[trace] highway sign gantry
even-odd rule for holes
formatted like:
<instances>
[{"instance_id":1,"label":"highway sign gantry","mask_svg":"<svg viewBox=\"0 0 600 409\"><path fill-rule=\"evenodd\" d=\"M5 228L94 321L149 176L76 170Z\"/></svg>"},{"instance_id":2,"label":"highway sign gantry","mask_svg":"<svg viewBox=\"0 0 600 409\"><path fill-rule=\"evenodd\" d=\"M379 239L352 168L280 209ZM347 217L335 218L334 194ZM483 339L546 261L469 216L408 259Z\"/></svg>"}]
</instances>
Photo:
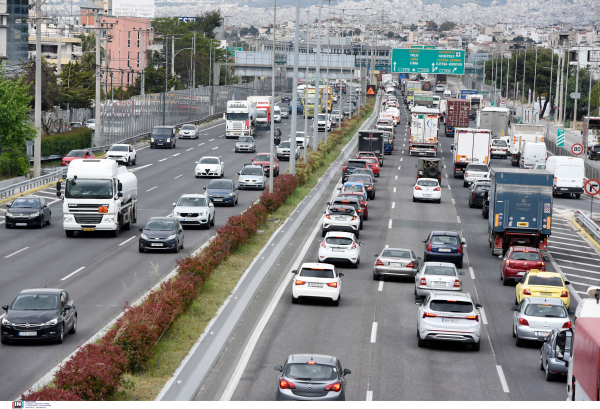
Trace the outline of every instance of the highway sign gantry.
<instances>
[{"instance_id":1,"label":"highway sign gantry","mask_svg":"<svg viewBox=\"0 0 600 409\"><path fill-rule=\"evenodd\" d=\"M557 136L556 143L557 147L564 147L565 141L565 130L564 128L560 128L558 129L557 130Z\"/></svg>"},{"instance_id":2,"label":"highway sign gantry","mask_svg":"<svg viewBox=\"0 0 600 409\"><path fill-rule=\"evenodd\" d=\"M404 48L402 49L392 49L392 73L428 73L453 74L460 75L464 74L465 56L464 50L440 50Z\"/></svg>"},{"instance_id":3,"label":"highway sign gantry","mask_svg":"<svg viewBox=\"0 0 600 409\"><path fill-rule=\"evenodd\" d=\"M589 195L594 196L600 193L600 182L594 179L590 179L585 183L584 188L585 192Z\"/></svg>"},{"instance_id":4,"label":"highway sign gantry","mask_svg":"<svg viewBox=\"0 0 600 409\"><path fill-rule=\"evenodd\" d=\"M579 144L573 144L571 148L571 151L574 155L578 155L582 154L584 150L583 145Z\"/></svg>"}]
</instances>

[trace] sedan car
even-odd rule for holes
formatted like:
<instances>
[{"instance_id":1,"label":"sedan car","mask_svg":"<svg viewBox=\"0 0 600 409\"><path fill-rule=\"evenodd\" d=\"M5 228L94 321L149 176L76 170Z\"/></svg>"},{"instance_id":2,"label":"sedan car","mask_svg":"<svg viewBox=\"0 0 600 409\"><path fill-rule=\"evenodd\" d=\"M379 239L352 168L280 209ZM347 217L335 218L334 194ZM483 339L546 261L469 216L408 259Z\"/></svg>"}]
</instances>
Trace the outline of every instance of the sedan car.
<instances>
[{"instance_id":1,"label":"sedan car","mask_svg":"<svg viewBox=\"0 0 600 409\"><path fill-rule=\"evenodd\" d=\"M473 351L480 351L481 322L479 309L483 307L478 303L474 303L469 293L442 291L433 291L423 300L417 299L415 303L419 306L418 312L417 333L418 347L426 347L427 341L446 341L470 344Z\"/></svg>"},{"instance_id":2,"label":"sedan car","mask_svg":"<svg viewBox=\"0 0 600 409\"><path fill-rule=\"evenodd\" d=\"M320 243L318 254L318 259L320 263L332 263L330 264L341 263L350 264L353 268L357 268L360 263L360 247L363 243L357 241L357 236L353 233L347 232L333 231L327 233L324 239L320 241Z\"/></svg>"},{"instance_id":3,"label":"sedan car","mask_svg":"<svg viewBox=\"0 0 600 409\"><path fill-rule=\"evenodd\" d=\"M490 173L489 166L484 163L469 163L465 170L464 176L463 187L467 187L476 180L482 178L490 178Z\"/></svg>"},{"instance_id":4,"label":"sedan car","mask_svg":"<svg viewBox=\"0 0 600 409\"><path fill-rule=\"evenodd\" d=\"M491 187L491 184L487 182L476 182L471 188L469 192L469 196L468 203L470 208L476 207L483 206L486 197L486 193L490 191Z\"/></svg>"},{"instance_id":5,"label":"sedan car","mask_svg":"<svg viewBox=\"0 0 600 409\"><path fill-rule=\"evenodd\" d=\"M277 159L281 160L285 160L289 161L290 160L291 150L291 140L285 140L287 141L282 141L277 147L276 153L277 157ZM294 149L295 153L294 155L296 160L299 159L300 155L300 148L296 148Z\"/></svg>"},{"instance_id":6,"label":"sedan car","mask_svg":"<svg viewBox=\"0 0 600 409\"><path fill-rule=\"evenodd\" d=\"M74 302L65 290L48 288L32 289L23 290L10 305L1 306L6 312L1 321L1 344L7 344L13 341L30 340L55 341L62 344L66 331L74 335L77 330L77 312Z\"/></svg>"},{"instance_id":7,"label":"sedan car","mask_svg":"<svg viewBox=\"0 0 600 409\"><path fill-rule=\"evenodd\" d=\"M494 156L499 157L506 159L508 155L508 151L509 147L506 141L502 139L494 139L491 141L490 156L492 159Z\"/></svg>"},{"instance_id":8,"label":"sedan car","mask_svg":"<svg viewBox=\"0 0 600 409\"><path fill-rule=\"evenodd\" d=\"M365 188L367 192L367 197L372 200L374 200L376 195L376 186L377 180L370 176L366 175L359 175L353 173L348 179L346 183L353 183L358 182L362 183Z\"/></svg>"},{"instance_id":9,"label":"sedan car","mask_svg":"<svg viewBox=\"0 0 600 409\"><path fill-rule=\"evenodd\" d=\"M516 340L516 346L520 347L524 345L523 341L527 340L538 341L539 337L547 337L553 329L571 328L571 323L567 309L561 300L543 297L524 297L517 307L512 307L513 312L513 336Z\"/></svg>"},{"instance_id":10,"label":"sedan car","mask_svg":"<svg viewBox=\"0 0 600 409\"><path fill-rule=\"evenodd\" d=\"M178 135L179 139L187 138L192 139L198 139L199 137L197 129L195 125L193 124L184 124L179 130Z\"/></svg>"},{"instance_id":11,"label":"sedan car","mask_svg":"<svg viewBox=\"0 0 600 409\"><path fill-rule=\"evenodd\" d=\"M321 233L323 238L329 232L349 232L355 234L357 238L359 237L360 223L360 217L353 206L349 205L339 205L333 204L328 207L323 216Z\"/></svg>"},{"instance_id":12,"label":"sedan car","mask_svg":"<svg viewBox=\"0 0 600 409\"><path fill-rule=\"evenodd\" d=\"M366 160L368 165L369 164L374 163L373 160L377 160L377 170L374 170L374 173L379 174L379 167L383 166L383 152L382 152L359 151L357 155L356 156L357 159L362 159Z\"/></svg>"},{"instance_id":13,"label":"sedan car","mask_svg":"<svg viewBox=\"0 0 600 409\"><path fill-rule=\"evenodd\" d=\"M10 204L6 205L8 210L5 214L5 228L34 226L40 228L51 223L51 211L48 204L44 198L36 196L24 196L16 199Z\"/></svg>"},{"instance_id":14,"label":"sedan car","mask_svg":"<svg viewBox=\"0 0 600 409\"><path fill-rule=\"evenodd\" d=\"M292 285L292 303L297 304L302 299L318 299L331 301L334 306L338 306L341 296L341 278L343 274L337 272L334 265L323 263L305 263L301 266L300 271L296 270L291 271L296 275Z\"/></svg>"},{"instance_id":15,"label":"sedan car","mask_svg":"<svg viewBox=\"0 0 600 409\"><path fill-rule=\"evenodd\" d=\"M254 136L239 136L235 143L235 151L236 153L241 152L256 152L256 143L253 137Z\"/></svg>"},{"instance_id":16,"label":"sedan car","mask_svg":"<svg viewBox=\"0 0 600 409\"><path fill-rule=\"evenodd\" d=\"M139 240L139 252L143 253L147 250L165 250L177 253L184 245L184 232L180 222L177 217L155 217L150 218L143 229L139 229L141 233Z\"/></svg>"},{"instance_id":17,"label":"sedan car","mask_svg":"<svg viewBox=\"0 0 600 409\"><path fill-rule=\"evenodd\" d=\"M519 282L527 272L533 269L540 271L546 271L545 263L539 249L532 247L519 247L515 246L508 249L503 257L498 256L503 260L500 267L501 273L500 278L505 286L509 285L512 282Z\"/></svg>"},{"instance_id":18,"label":"sedan car","mask_svg":"<svg viewBox=\"0 0 600 409\"><path fill-rule=\"evenodd\" d=\"M519 305L522 300L527 297L539 297L556 298L563 301L567 309L570 307L570 294L567 286L571 282L563 280L561 274L553 272L546 272L533 269L523 275L522 280L516 285L516 292L515 305Z\"/></svg>"},{"instance_id":19,"label":"sedan car","mask_svg":"<svg viewBox=\"0 0 600 409\"><path fill-rule=\"evenodd\" d=\"M349 369L343 368L340 362L335 356L312 354L296 354L290 355L284 365L278 365L273 368L280 372L276 397L276 401L345 401L346 382L345 376L352 373Z\"/></svg>"},{"instance_id":20,"label":"sedan car","mask_svg":"<svg viewBox=\"0 0 600 409\"><path fill-rule=\"evenodd\" d=\"M114 160L118 163L121 163L125 165L135 165L137 161L137 154L135 150L132 145L126 144L113 144L105 154L104 159L110 159Z\"/></svg>"},{"instance_id":21,"label":"sedan car","mask_svg":"<svg viewBox=\"0 0 600 409\"><path fill-rule=\"evenodd\" d=\"M84 126L95 131L95 119L89 119L84 122Z\"/></svg>"},{"instance_id":22,"label":"sedan car","mask_svg":"<svg viewBox=\"0 0 600 409\"><path fill-rule=\"evenodd\" d=\"M270 153L260 153L255 156L252 160L253 165L261 165L268 176L270 169L270 161L271 157ZM273 176L275 177L279 175L279 160L274 157L273 164Z\"/></svg>"},{"instance_id":23,"label":"sedan car","mask_svg":"<svg viewBox=\"0 0 600 409\"><path fill-rule=\"evenodd\" d=\"M415 276L415 295L418 297L424 297L434 290L445 291L462 291L462 281L459 277L465 273L463 272L459 272L453 263L433 262L425 262Z\"/></svg>"},{"instance_id":24,"label":"sedan car","mask_svg":"<svg viewBox=\"0 0 600 409\"><path fill-rule=\"evenodd\" d=\"M540 370L545 371L545 376L547 381L553 381L556 375L568 375L568 368L566 364L569 361L571 345L573 338L573 331L571 328L567 329L560 329L555 329L546 337L541 337L537 339L544 338L544 343L541 348L540 353Z\"/></svg>"},{"instance_id":25,"label":"sedan car","mask_svg":"<svg viewBox=\"0 0 600 409\"><path fill-rule=\"evenodd\" d=\"M266 177L262 166L258 165L245 165L240 172L236 173L239 175L238 182L238 186L240 190L244 189L253 188L258 188L264 190L266 186Z\"/></svg>"},{"instance_id":26,"label":"sedan car","mask_svg":"<svg viewBox=\"0 0 600 409\"><path fill-rule=\"evenodd\" d=\"M93 159L96 157L95 156L91 150L86 149L84 150L72 150L66 155L61 159L61 166L67 166L69 165L71 161L81 159Z\"/></svg>"},{"instance_id":27,"label":"sedan car","mask_svg":"<svg viewBox=\"0 0 600 409\"><path fill-rule=\"evenodd\" d=\"M205 177L224 177L224 163L217 157L205 156L196 162L195 173L196 178Z\"/></svg>"},{"instance_id":28,"label":"sedan car","mask_svg":"<svg viewBox=\"0 0 600 409\"><path fill-rule=\"evenodd\" d=\"M424 255L423 259L425 262L430 261L451 262L456 264L457 268L462 268L463 260L463 251L462 246L465 242L464 239L461 239L458 233L446 231L432 231L424 241L425 245Z\"/></svg>"},{"instance_id":29,"label":"sedan car","mask_svg":"<svg viewBox=\"0 0 600 409\"><path fill-rule=\"evenodd\" d=\"M421 201L426 200L434 201L440 204L441 200L441 189L439 185L438 179L426 178L421 178L414 184L413 193L413 202Z\"/></svg>"},{"instance_id":30,"label":"sedan car","mask_svg":"<svg viewBox=\"0 0 600 409\"><path fill-rule=\"evenodd\" d=\"M238 190L231 179L222 179L220 180L211 180L208 186L204 188L209 199L215 204L226 204L234 206L238 203Z\"/></svg>"},{"instance_id":31,"label":"sedan car","mask_svg":"<svg viewBox=\"0 0 600 409\"><path fill-rule=\"evenodd\" d=\"M374 262L373 279L378 281L382 277L390 276L409 277L414 277L419 268L419 261L421 258L416 256L412 250L399 248L391 248L385 247L380 254L374 254L376 261Z\"/></svg>"},{"instance_id":32,"label":"sedan car","mask_svg":"<svg viewBox=\"0 0 600 409\"><path fill-rule=\"evenodd\" d=\"M177 203L173 203L174 208L172 214L176 218L178 219L182 226L200 226L208 229L210 226L214 226L215 218L215 209L210 199L204 194L185 194L180 197Z\"/></svg>"}]
</instances>

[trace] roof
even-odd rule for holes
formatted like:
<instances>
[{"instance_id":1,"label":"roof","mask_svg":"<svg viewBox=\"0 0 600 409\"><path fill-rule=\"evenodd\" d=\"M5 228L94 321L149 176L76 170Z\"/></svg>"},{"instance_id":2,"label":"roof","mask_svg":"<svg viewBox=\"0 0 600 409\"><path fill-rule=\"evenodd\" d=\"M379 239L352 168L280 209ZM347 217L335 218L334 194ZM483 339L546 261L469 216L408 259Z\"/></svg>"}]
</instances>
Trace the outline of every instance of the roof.
<instances>
[{"instance_id":1,"label":"roof","mask_svg":"<svg viewBox=\"0 0 600 409\"><path fill-rule=\"evenodd\" d=\"M455 232L447 231L432 231L431 235L440 235L455 236L459 237L459 234Z\"/></svg>"},{"instance_id":2,"label":"roof","mask_svg":"<svg viewBox=\"0 0 600 409\"><path fill-rule=\"evenodd\" d=\"M337 360L336 357L325 355L310 354L306 353L302 353L300 354L294 354L289 356L287 362L288 364L293 363L306 363L312 361L318 364L336 365Z\"/></svg>"},{"instance_id":3,"label":"roof","mask_svg":"<svg viewBox=\"0 0 600 409\"><path fill-rule=\"evenodd\" d=\"M432 290L430 294L432 299L433 298L438 298L453 299L471 301L471 295L468 293L457 292L443 291L438 291Z\"/></svg>"},{"instance_id":4,"label":"roof","mask_svg":"<svg viewBox=\"0 0 600 409\"><path fill-rule=\"evenodd\" d=\"M173 221L177 219L175 217L171 217L167 216L168 217L151 217L147 220L158 220Z\"/></svg>"},{"instance_id":5,"label":"roof","mask_svg":"<svg viewBox=\"0 0 600 409\"><path fill-rule=\"evenodd\" d=\"M523 300L527 303L541 303L548 304L563 305L564 307L564 303L561 299L548 297L525 297Z\"/></svg>"},{"instance_id":6,"label":"roof","mask_svg":"<svg viewBox=\"0 0 600 409\"><path fill-rule=\"evenodd\" d=\"M541 271L533 269L531 270L529 270L528 275L550 276L555 277L561 277L562 279L562 275L560 273L554 272Z\"/></svg>"},{"instance_id":7,"label":"roof","mask_svg":"<svg viewBox=\"0 0 600 409\"><path fill-rule=\"evenodd\" d=\"M438 266L451 267L455 267L455 265L454 263L446 262L432 262L428 261L423 263L423 266Z\"/></svg>"},{"instance_id":8,"label":"roof","mask_svg":"<svg viewBox=\"0 0 600 409\"><path fill-rule=\"evenodd\" d=\"M62 289L48 288L36 288L32 289L28 289L22 290L20 294L45 294L43 293L50 294L57 294L61 291L63 291Z\"/></svg>"},{"instance_id":9,"label":"roof","mask_svg":"<svg viewBox=\"0 0 600 409\"><path fill-rule=\"evenodd\" d=\"M514 247L509 247L509 251L510 249L518 251L524 251L535 252L539 253L539 249L535 248L536 247L520 246L512 246Z\"/></svg>"},{"instance_id":10,"label":"roof","mask_svg":"<svg viewBox=\"0 0 600 409\"><path fill-rule=\"evenodd\" d=\"M323 268L331 269L335 269L335 266L331 264L323 263L303 263L301 266L301 268L306 268L325 269Z\"/></svg>"},{"instance_id":11,"label":"roof","mask_svg":"<svg viewBox=\"0 0 600 409\"><path fill-rule=\"evenodd\" d=\"M187 197L206 197L206 194L204 193L191 193L189 194L182 194L180 198ZM222 180L224 179L220 179L218 180ZM231 181L230 179L229 181Z\"/></svg>"},{"instance_id":12,"label":"roof","mask_svg":"<svg viewBox=\"0 0 600 409\"><path fill-rule=\"evenodd\" d=\"M327 232L326 236L324 237L333 237L331 236L340 237L345 237L354 239L355 234L350 232L330 231L332 232Z\"/></svg>"}]
</instances>

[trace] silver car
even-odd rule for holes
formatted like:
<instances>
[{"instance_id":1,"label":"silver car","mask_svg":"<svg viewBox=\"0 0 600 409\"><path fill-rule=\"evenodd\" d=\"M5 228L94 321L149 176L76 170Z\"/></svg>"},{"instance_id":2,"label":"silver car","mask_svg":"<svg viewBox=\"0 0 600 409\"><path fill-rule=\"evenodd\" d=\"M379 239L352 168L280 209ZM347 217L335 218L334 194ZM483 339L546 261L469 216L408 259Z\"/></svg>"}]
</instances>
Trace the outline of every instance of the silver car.
<instances>
[{"instance_id":1,"label":"silver car","mask_svg":"<svg viewBox=\"0 0 600 409\"><path fill-rule=\"evenodd\" d=\"M256 144L254 138L251 136L239 136L235 144L235 152L256 152Z\"/></svg>"},{"instance_id":2,"label":"silver car","mask_svg":"<svg viewBox=\"0 0 600 409\"><path fill-rule=\"evenodd\" d=\"M185 138L194 139L198 139L198 134L196 126L193 124L184 124L179 130L178 134L178 138L181 139Z\"/></svg>"},{"instance_id":3,"label":"silver car","mask_svg":"<svg viewBox=\"0 0 600 409\"><path fill-rule=\"evenodd\" d=\"M375 280L380 280L381 277L389 276L414 277L419 268L419 261L422 257L417 257L413 251L408 249L394 248L384 248L380 254L373 254L376 258L374 263L373 278Z\"/></svg>"},{"instance_id":4,"label":"silver car","mask_svg":"<svg viewBox=\"0 0 600 409\"><path fill-rule=\"evenodd\" d=\"M469 163L465 170L464 176L463 187L467 187L478 179L490 179L490 173L489 166L484 163Z\"/></svg>"},{"instance_id":5,"label":"silver car","mask_svg":"<svg viewBox=\"0 0 600 409\"><path fill-rule=\"evenodd\" d=\"M519 348L524 345L524 340L532 340L536 341L541 337L547 337L553 329L567 328L571 328L571 323L567 309L562 300L554 298L538 297L524 297L522 301L515 307L510 308L514 311L513 316L513 336L516 340L516 344Z\"/></svg>"},{"instance_id":6,"label":"silver car","mask_svg":"<svg viewBox=\"0 0 600 409\"><path fill-rule=\"evenodd\" d=\"M425 262L421 268L415 276L415 296L420 297L427 296L432 290L443 291L454 291L458 292L462 291L462 281L459 277L465 273L457 271L456 267L454 263L440 262Z\"/></svg>"},{"instance_id":7,"label":"silver car","mask_svg":"<svg viewBox=\"0 0 600 409\"><path fill-rule=\"evenodd\" d=\"M282 142L277 146L277 159L284 160L284 159L289 161L291 152L291 140L287 140ZM296 148L295 151L295 158L299 160L300 154L300 148Z\"/></svg>"},{"instance_id":8,"label":"silver car","mask_svg":"<svg viewBox=\"0 0 600 409\"><path fill-rule=\"evenodd\" d=\"M239 175L238 182L238 189L241 190L249 188L258 188L264 191L266 184L266 177L262 165L247 165L237 174Z\"/></svg>"},{"instance_id":9,"label":"silver car","mask_svg":"<svg viewBox=\"0 0 600 409\"><path fill-rule=\"evenodd\" d=\"M177 203L173 203L173 211L172 216L178 219L182 226L199 226L207 228L210 226L214 226L215 216L215 211L214 206L210 199L204 194L185 194L180 197Z\"/></svg>"},{"instance_id":10,"label":"silver car","mask_svg":"<svg viewBox=\"0 0 600 409\"><path fill-rule=\"evenodd\" d=\"M556 375L568 375L568 368L566 364L569 360L570 356L571 343L573 339L573 330L569 328L567 329L555 329L546 337L541 337L537 340L543 340L543 344L540 351L540 370L545 371L545 376L547 381L553 381Z\"/></svg>"}]
</instances>

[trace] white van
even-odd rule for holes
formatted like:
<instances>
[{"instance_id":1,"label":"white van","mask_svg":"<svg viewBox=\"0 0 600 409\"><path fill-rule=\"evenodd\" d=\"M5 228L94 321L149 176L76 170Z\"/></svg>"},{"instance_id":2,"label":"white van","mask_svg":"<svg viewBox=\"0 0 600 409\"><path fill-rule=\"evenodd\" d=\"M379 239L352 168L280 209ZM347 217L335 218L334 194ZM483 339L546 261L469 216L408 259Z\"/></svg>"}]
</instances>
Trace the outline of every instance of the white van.
<instances>
[{"instance_id":1,"label":"white van","mask_svg":"<svg viewBox=\"0 0 600 409\"><path fill-rule=\"evenodd\" d=\"M559 160L556 165L554 172L553 195L555 196L559 194L564 195L574 195L578 200L584 189L585 177L584 164L583 159L570 157L565 160Z\"/></svg>"},{"instance_id":2,"label":"white van","mask_svg":"<svg viewBox=\"0 0 600 409\"><path fill-rule=\"evenodd\" d=\"M546 165L546 169L549 173L553 174L559 161L566 160L570 159L569 158L573 159L573 157L563 156L550 156L547 158Z\"/></svg>"},{"instance_id":3,"label":"white van","mask_svg":"<svg viewBox=\"0 0 600 409\"><path fill-rule=\"evenodd\" d=\"M525 142L522 149L521 159L519 167L523 169L530 169L534 168L537 163L545 163L547 158L546 146L544 142Z\"/></svg>"},{"instance_id":4,"label":"white van","mask_svg":"<svg viewBox=\"0 0 600 409\"><path fill-rule=\"evenodd\" d=\"M274 122L279 123L281 123L281 110L279 106L274 106Z\"/></svg>"}]
</instances>

